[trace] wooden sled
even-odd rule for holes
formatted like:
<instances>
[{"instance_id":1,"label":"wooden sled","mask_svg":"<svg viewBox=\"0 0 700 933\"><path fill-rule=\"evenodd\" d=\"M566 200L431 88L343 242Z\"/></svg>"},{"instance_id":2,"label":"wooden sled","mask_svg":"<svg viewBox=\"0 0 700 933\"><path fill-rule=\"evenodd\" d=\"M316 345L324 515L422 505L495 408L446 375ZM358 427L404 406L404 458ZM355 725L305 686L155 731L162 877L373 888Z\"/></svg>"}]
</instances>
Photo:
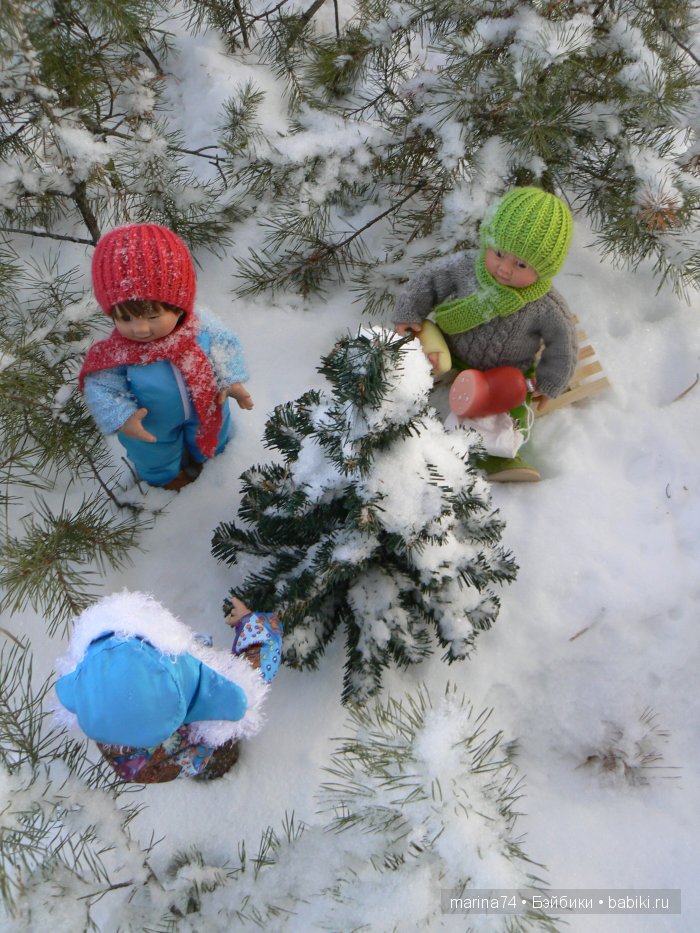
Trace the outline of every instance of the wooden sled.
<instances>
[{"instance_id":1,"label":"wooden sled","mask_svg":"<svg viewBox=\"0 0 700 933\"><path fill-rule=\"evenodd\" d=\"M596 356L596 352L576 318L578 329L577 333L579 344L579 350L577 367L572 377L569 387L560 396L548 400L540 406L534 406L536 418L579 401L605 389L610 386L610 382L603 373L602 367Z\"/></svg>"}]
</instances>

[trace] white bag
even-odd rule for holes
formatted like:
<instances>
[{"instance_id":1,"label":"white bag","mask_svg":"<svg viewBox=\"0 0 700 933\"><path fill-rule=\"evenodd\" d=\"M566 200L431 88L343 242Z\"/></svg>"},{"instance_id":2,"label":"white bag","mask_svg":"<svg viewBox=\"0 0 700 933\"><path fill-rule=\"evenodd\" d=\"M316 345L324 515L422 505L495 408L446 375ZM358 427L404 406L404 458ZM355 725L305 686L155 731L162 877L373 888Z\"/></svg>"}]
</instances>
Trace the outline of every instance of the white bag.
<instances>
[{"instance_id":1,"label":"white bag","mask_svg":"<svg viewBox=\"0 0 700 933\"><path fill-rule=\"evenodd\" d=\"M514 458L526 438L508 412L474 419L460 418L451 412L445 421L445 428L449 431L473 428L482 436L483 446L489 455L506 458Z\"/></svg>"}]
</instances>

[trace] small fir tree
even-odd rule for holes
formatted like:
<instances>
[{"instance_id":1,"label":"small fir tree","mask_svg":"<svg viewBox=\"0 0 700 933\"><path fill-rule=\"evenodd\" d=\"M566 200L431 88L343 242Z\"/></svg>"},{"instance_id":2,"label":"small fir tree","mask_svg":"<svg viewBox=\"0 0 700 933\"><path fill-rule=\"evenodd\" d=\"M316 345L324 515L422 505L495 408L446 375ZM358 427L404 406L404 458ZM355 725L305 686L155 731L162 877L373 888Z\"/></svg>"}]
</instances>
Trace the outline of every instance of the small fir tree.
<instances>
[{"instance_id":1,"label":"small fir tree","mask_svg":"<svg viewBox=\"0 0 700 933\"><path fill-rule=\"evenodd\" d=\"M429 656L436 637L448 662L468 657L477 634L493 624L500 604L491 587L514 578L516 566L498 544L503 525L490 509L488 486L469 462L477 435L448 435L427 403L432 383L427 362L418 348L386 332L370 331L340 339L318 369L330 382L330 392L310 391L295 401L277 407L265 428L266 445L281 452L284 462L254 467L242 474L243 497L239 512L242 523L222 523L214 533L213 553L221 560L234 565L242 553L258 558L258 566L234 592L254 607L278 610L285 623L285 661L294 667L314 667L340 625L346 631L347 657L343 699L363 700L379 689L383 670L392 662L404 666Z\"/></svg>"}]
</instances>

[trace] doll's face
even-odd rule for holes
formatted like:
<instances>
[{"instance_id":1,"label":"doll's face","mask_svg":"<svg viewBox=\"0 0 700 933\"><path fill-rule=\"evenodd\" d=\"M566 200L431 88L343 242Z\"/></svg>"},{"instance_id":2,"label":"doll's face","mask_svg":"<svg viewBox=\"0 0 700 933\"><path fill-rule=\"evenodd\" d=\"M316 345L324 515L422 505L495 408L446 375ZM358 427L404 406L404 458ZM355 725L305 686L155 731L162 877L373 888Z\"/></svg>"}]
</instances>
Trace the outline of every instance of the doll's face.
<instances>
[{"instance_id":1,"label":"doll's face","mask_svg":"<svg viewBox=\"0 0 700 933\"><path fill-rule=\"evenodd\" d=\"M181 317L179 313L165 308L158 304L154 303L152 312L144 316L134 316L123 310L113 318L115 327L121 335L130 340L141 343L147 343L169 335L176 327Z\"/></svg>"},{"instance_id":2,"label":"doll's face","mask_svg":"<svg viewBox=\"0 0 700 933\"><path fill-rule=\"evenodd\" d=\"M501 285L513 288L524 288L535 283L538 278L537 272L526 262L515 255L496 248L490 248L486 250L484 259L486 268L490 275Z\"/></svg>"}]
</instances>

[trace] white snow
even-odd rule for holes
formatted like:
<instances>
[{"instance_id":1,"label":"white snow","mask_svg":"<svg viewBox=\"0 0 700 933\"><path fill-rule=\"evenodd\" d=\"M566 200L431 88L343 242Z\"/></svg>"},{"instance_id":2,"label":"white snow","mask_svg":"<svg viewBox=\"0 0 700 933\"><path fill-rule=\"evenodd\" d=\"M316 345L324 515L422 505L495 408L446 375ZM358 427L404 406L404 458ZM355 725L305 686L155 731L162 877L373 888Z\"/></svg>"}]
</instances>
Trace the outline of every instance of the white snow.
<instances>
[{"instance_id":1,"label":"white snow","mask_svg":"<svg viewBox=\"0 0 700 933\"><path fill-rule=\"evenodd\" d=\"M68 170L72 179L77 182L86 180L95 165L105 163L112 157L112 151L108 143L97 140L92 133L80 126L67 121L57 125L55 131L57 141L60 145L61 154L69 164Z\"/></svg>"},{"instance_id":2,"label":"white snow","mask_svg":"<svg viewBox=\"0 0 700 933\"><path fill-rule=\"evenodd\" d=\"M593 41L593 18L589 15L581 13L574 15L564 23L544 19L525 7L516 14L517 31L511 54L517 60L532 57L543 65L547 66L569 55L585 52ZM516 76L520 66L516 65Z\"/></svg>"},{"instance_id":3,"label":"white snow","mask_svg":"<svg viewBox=\"0 0 700 933\"><path fill-rule=\"evenodd\" d=\"M442 504L440 486L453 489L456 493L465 486L469 478L460 457L456 455L453 439L436 425L427 420L420 434L408 438L400 446L378 454L373 462L373 469L362 484L370 496L381 496L382 514L378 517L387 531L406 534L417 533L440 517ZM460 431L454 439L455 446L464 441L465 437ZM436 470L441 480L435 479L432 473Z\"/></svg>"},{"instance_id":4,"label":"white snow","mask_svg":"<svg viewBox=\"0 0 700 933\"><path fill-rule=\"evenodd\" d=\"M520 566L518 580L501 592L501 615L492 630L481 634L472 659L446 667L437 653L414 669L389 671L382 695L398 697L423 682L439 697L448 679L464 691L475 708L494 707L490 725L518 743L517 764L525 777L519 825L529 857L548 866L544 876L554 888L682 888L683 916L579 916L570 921L573 933L694 933L700 913L698 838L700 831L700 695L697 690L700 530L700 303L683 304L665 288L658 292L649 267L633 271L615 268L592 248L590 230L578 219L571 251L557 282L590 337L613 387L603 394L540 419L523 454L543 472L540 484L492 487L493 500L506 524L504 539ZM305 302L294 295L248 301L233 299L231 258L200 254L198 297L241 337L251 375L254 411L232 410L238 433L222 456L207 464L199 480L177 496L150 489L145 501L165 510L143 537L130 569L105 575L101 592L146 591L194 629L212 633L219 648L230 642L220 606L230 587L241 581L246 569L219 566L209 552L212 530L237 514L241 471L272 456L261 443L266 416L275 406L323 383L315 368L337 338L360 323L358 306L346 287ZM216 783L177 782L138 789L129 800L144 806L131 828L143 842L162 837L149 859L161 878L173 853L198 846L213 866L234 860L242 839L252 852L266 826L279 826L287 812L310 825L298 862L286 866L286 889L323 868L329 848L319 843L318 789L336 737L346 730L340 699L344 648L339 637L314 672L282 669L268 693L266 729L244 746L236 769ZM254 74L272 92L274 85L258 66L224 57L212 36L184 39L177 91L184 129L206 143L224 97ZM395 920L381 903L404 903L403 918L433 909L439 922L440 879L426 869L383 873L356 898L377 909L372 931L389 931ZM384 464L384 493L393 497L405 528L431 512L431 486L415 484L416 460ZM463 853L485 888L499 886L501 866L470 821L462 818L441 843L452 859ZM6 629L32 637L37 679L47 676L66 645L47 636L43 620L29 610L1 621ZM640 743L650 745L678 780L663 780L664 772L649 772L649 784L629 782L622 768L607 770L598 762L612 744L633 761ZM422 748L437 772L452 779L457 773L444 722L436 718ZM222 930L216 909L230 904L231 885L204 899L193 929ZM295 468L306 476L316 497L326 488L317 451L308 443ZM83 908L64 894L60 905L76 903L62 926L48 909L35 928L80 929ZM319 907L301 901L290 927L308 933ZM120 924L107 893L97 907L106 931ZM506 26L501 21L482 21L481 42L499 41ZM639 720L650 707L668 738L644 732ZM280 98L268 93L261 120L281 121ZM484 161L505 159L498 139L485 144ZM88 270L90 255L69 244L65 254ZM240 254L259 234L243 226L235 250ZM372 852L369 838L354 842L358 865ZM339 135L337 152L355 153L348 136ZM364 553L360 540L342 542L345 553ZM539 51L554 56L560 47L555 37ZM1 775L3 800L16 789ZM636 158L635 169L653 172L654 165ZM155 927L162 916L156 906L147 920ZM309 134L310 156L323 141ZM260 890L244 875L252 898ZM84 158L101 159L105 153L92 150ZM2 181L10 191L14 167ZM619 43L635 42L634 36L617 35ZM462 625L448 616L442 624Z\"/></svg>"},{"instance_id":5,"label":"white snow","mask_svg":"<svg viewBox=\"0 0 700 933\"><path fill-rule=\"evenodd\" d=\"M622 50L630 60L619 72L617 79L633 88L643 87L650 90L656 87L659 93L663 93L663 86L660 81L662 73L658 56L647 44L641 30L628 21L625 17L622 17L612 25L607 41Z\"/></svg>"}]
</instances>

